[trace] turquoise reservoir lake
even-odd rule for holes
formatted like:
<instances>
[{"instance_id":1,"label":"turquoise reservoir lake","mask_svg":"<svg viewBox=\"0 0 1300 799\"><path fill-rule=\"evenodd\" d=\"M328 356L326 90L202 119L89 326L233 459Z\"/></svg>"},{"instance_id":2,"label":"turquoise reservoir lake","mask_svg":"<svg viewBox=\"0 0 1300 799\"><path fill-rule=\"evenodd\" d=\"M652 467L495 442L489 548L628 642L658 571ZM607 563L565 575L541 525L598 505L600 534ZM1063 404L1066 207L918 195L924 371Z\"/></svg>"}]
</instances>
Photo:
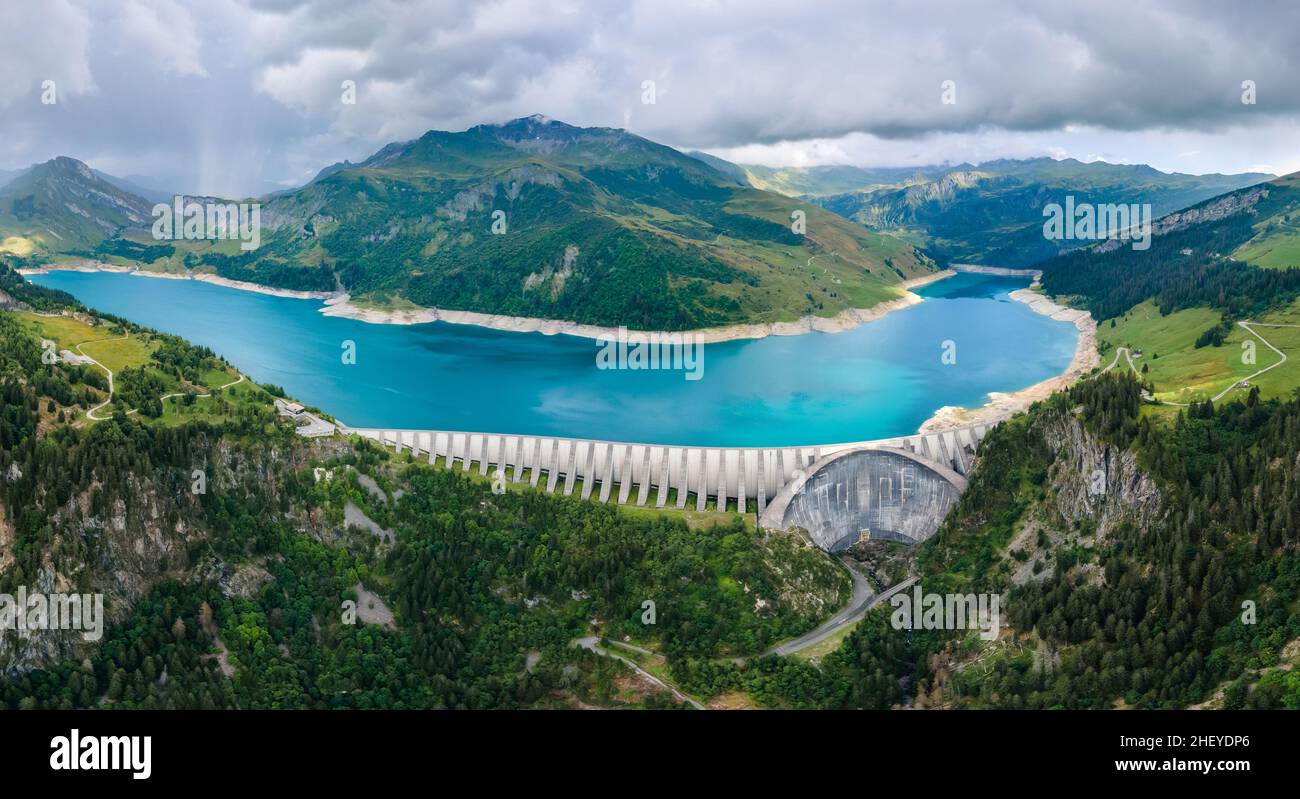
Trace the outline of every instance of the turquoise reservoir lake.
<instances>
[{"instance_id":1,"label":"turquoise reservoir lake","mask_svg":"<svg viewBox=\"0 0 1300 799\"><path fill-rule=\"evenodd\" d=\"M34 283L67 291L89 306L210 347L256 381L279 384L303 403L317 406L352 426L526 434L703 446L781 446L839 443L911 434L942 405L980 406L991 391L1014 392L1066 371L1079 335L1072 324L1054 321L1007 297L1010 291L1027 285L1027 279L962 273L917 290L927 300L844 333L812 333L705 345L701 380L687 380L685 371L597 369L598 342L585 338L504 332L440 322L420 325L382 325L321 315L321 301L275 297L192 281L141 278L122 274L62 271L30 277ZM355 342L355 364L344 364L342 356L346 342ZM944 363L945 341L955 345L955 363Z\"/></svg>"}]
</instances>

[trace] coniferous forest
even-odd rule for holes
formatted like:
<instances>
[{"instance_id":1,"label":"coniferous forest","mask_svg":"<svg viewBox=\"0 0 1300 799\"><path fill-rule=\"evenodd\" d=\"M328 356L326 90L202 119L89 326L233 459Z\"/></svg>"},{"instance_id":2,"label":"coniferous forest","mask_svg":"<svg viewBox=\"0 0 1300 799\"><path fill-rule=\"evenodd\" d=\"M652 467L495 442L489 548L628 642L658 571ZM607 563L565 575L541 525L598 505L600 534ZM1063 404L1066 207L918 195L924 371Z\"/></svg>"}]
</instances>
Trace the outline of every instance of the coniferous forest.
<instances>
[{"instance_id":1,"label":"coniferous forest","mask_svg":"<svg viewBox=\"0 0 1300 799\"><path fill-rule=\"evenodd\" d=\"M969 489L936 536L915 552L915 567L933 589L1003 592L1012 635L969 666L977 641L948 632L899 632L879 609L819 661L763 655L774 643L808 630L848 599L843 567L795 533L760 532L742 521L700 530L683 521L527 490L493 494L488 482L400 459L365 442L303 442L264 408L245 406L221 421L163 425L143 413L84 426L67 422L104 389L93 368L43 363L39 342L12 312L1 312L0 494L9 533L0 591L61 576L78 590L108 593L112 625L98 646L42 642L43 649L8 645L0 698L6 707L387 707L682 706L670 693L630 691L625 666L576 644L598 622L600 640L625 639L654 647L674 685L703 702L738 694L766 707L1183 707L1218 697L1224 707L1300 707L1300 679L1276 666L1283 646L1299 637L1300 402L1258 399L1194 405L1167 420L1142 413L1141 385L1131 376L1096 376L998 427L984 445ZM1075 465L1057 462L1063 434L1131 459L1158 499L1132 514L1123 495L1085 501L1072 520L1062 513ZM212 361L210 352L166 336L155 352L159 367L185 373ZM11 297L83 314L76 304L9 277ZM1055 531L1048 543L1012 540L1028 521ZM1041 561L1031 580L1019 568L1028 556ZM356 509L382 533L348 522ZM643 621L645 599L657 605L654 625ZM194 469L204 472L207 490L192 491Z\"/></svg>"}]
</instances>

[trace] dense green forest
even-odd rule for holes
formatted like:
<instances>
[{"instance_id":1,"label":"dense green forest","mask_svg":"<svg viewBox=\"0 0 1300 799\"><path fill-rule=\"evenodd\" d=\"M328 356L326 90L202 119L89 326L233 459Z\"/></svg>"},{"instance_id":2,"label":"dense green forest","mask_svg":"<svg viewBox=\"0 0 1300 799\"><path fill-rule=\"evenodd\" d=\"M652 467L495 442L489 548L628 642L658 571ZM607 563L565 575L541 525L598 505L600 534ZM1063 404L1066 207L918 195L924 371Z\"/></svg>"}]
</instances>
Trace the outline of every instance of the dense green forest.
<instances>
[{"instance_id":1,"label":"dense green forest","mask_svg":"<svg viewBox=\"0 0 1300 799\"><path fill-rule=\"evenodd\" d=\"M674 518L630 519L614 508L530 491L493 495L486 483L416 463L394 478L406 493L391 507L361 489L355 477L316 484L308 473L290 473L276 481L224 485L176 509L189 523L205 529L170 566L202 574L206 562L260 564L270 579L250 597L226 596L209 580L159 582L90 658L0 681L0 698L10 707L506 707L557 702L556 695L572 694L603 705L611 702L621 668L571 645L595 617L605 620L605 635L627 634L662 647L670 662L687 664L729 654L750 654L813 626L819 616L782 599L789 590L771 564L817 583L832 607L847 598L847 576L819 550L785 534L761 534L740 522L700 534ZM190 425L180 429L158 428L119 417L80 435L68 434L50 463L34 464L19 445L14 460L28 478L8 488L7 502L29 492L44 499L21 515L18 560L1 585L18 584L36 571L52 530L49 514L79 483L54 474L141 476L182 496L188 467L216 435L237 437L246 431ZM344 503L363 505L370 516L397 529L397 544L387 549L362 534L329 543L303 529L294 507L340 517ZM395 628L343 622L340 608L361 582L389 596L398 621ZM331 469L370 468L388 462L389 455L360 443L330 462ZM91 513L133 493L111 481L93 499ZM658 605L655 625L642 623L642 602L650 598ZM233 681L222 677L216 646L236 668ZM63 550L61 558L94 558L93 542L87 551ZM54 479L53 498L32 485ZM754 597L765 597L768 609L756 611ZM529 652L539 653L533 669L525 666Z\"/></svg>"},{"instance_id":2,"label":"dense green forest","mask_svg":"<svg viewBox=\"0 0 1300 799\"><path fill-rule=\"evenodd\" d=\"M1089 310L1098 322L1117 317L1147 299L1154 299L1162 314L1204 305L1221 311L1226 319L1239 319L1290 303L1300 292L1300 264L1284 269L1260 269L1227 256L1255 236L1259 221L1287 214L1300 203L1300 191L1288 184L1273 183L1253 208L1153 236L1148 250L1137 250L1125 245L1103 252L1093 248L1073 251L1043 263L1043 288L1048 294L1068 297Z\"/></svg>"},{"instance_id":3,"label":"dense green forest","mask_svg":"<svg viewBox=\"0 0 1300 799\"><path fill-rule=\"evenodd\" d=\"M10 258L0 257L0 290L17 302L26 304L37 311L54 311L58 310L85 311L84 307L75 298L63 291L40 286L26 281L16 270Z\"/></svg>"},{"instance_id":4,"label":"dense green forest","mask_svg":"<svg viewBox=\"0 0 1300 799\"><path fill-rule=\"evenodd\" d=\"M1101 708L1123 704L1140 707L1180 707L1206 700L1227 681L1226 707L1300 707L1300 680L1275 667L1282 646L1300 636L1300 558L1296 553L1300 494L1300 402L1259 402L1257 392L1244 401L1194 406L1170 423L1139 413L1139 384L1130 376L1107 375L1080 384L1026 415L999 426L981 449L982 464L960 504L920 553L921 573L956 589L1005 592L1009 621L1021 634L1032 630L1039 650L1008 650L987 661L987 671L972 670L954 675L948 700L960 706ZM1012 584L1013 559L1003 554L1013 527L1047 504L1054 454L1043 443L1043 430L1078 417L1089 433L1116 449L1135 452L1140 466L1160 487L1159 511L1145 524L1120 523L1109 537L1094 541L1083 528L1051 551L1053 566L1041 580ZM1253 623L1242 622L1246 601L1257 603ZM934 674L920 668L914 675L918 681L934 680ZM955 642L933 640L932 651ZM1092 568L1100 569L1100 580L1086 578ZM1259 685L1248 697L1246 687L1257 678Z\"/></svg>"},{"instance_id":5,"label":"dense green forest","mask_svg":"<svg viewBox=\"0 0 1300 799\"><path fill-rule=\"evenodd\" d=\"M589 634L654 647L675 686L703 701L738 695L757 706L823 708L954 707L1179 707L1209 700L1225 707L1300 707L1300 678L1280 666L1284 647L1299 638L1300 401L1246 399L1193 405L1170 419L1143 413L1140 384L1131 376L1097 375L997 427L984 442L968 489L935 536L908 556L930 592L999 592L1010 630L990 646L972 633L894 630L883 607L854 628L840 647L814 661L761 655L775 643L810 629L848 600L844 569L797 533L763 532L743 520L701 530L672 515L646 514L526 489L495 495L486 481L397 457L364 441L304 441L268 409L248 404L222 421L163 425L140 414L89 424L80 411L99 378L85 367L42 363L40 341L9 312L0 310L0 502L7 538L0 552L0 593L47 580L53 567L75 590L107 592L113 622L101 644L34 663L9 634L0 650L0 703L7 707L668 707L680 704L665 692L633 690L624 666L573 644ZM1060 455L1063 434L1104 449L1107 463L1129 458L1156 490L1153 507L1099 527L1100 519L1132 500L1111 495L1067 519L1060 507L1083 466ZM154 367L184 377L213 364L211 352L163 337ZM18 301L71 311L79 305L5 273L5 292ZM1037 544L1020 543L1030 524L1040 528ZM642 617L647 599L658 608L653 625ZM206 476L206 490L193 490L195 470ZM1041 560L1027 578L1028 557Z\"/></svg>"},{"instance_id":6,"label":"dense green forest","mask_svg":"<svg viewBox=\"0 0 1300 799\"><path fill-rule=\"evenodd\" d=\"M198 421L170 427L121 413L95 424L52 423L44 408L51 398L72 392L84 368L42 363L39 340L9 312L0 312L0 474L0 502L14 536L1 553L0 592L40 583L51 562L81 592L107 592L114 623L102 643L79 656L33 668L15 665L16 641L0 649L0 702L11 707L508 707L584 702L651 707L675 704L663 694L626 695L625 667L572 645L598 618L603 636L628 636L660 650L675 669L722 657L751 655L810 628L850 595L845 570L800 536L761 533L741 521L699 532L675 516L631 516L613 507L530 491L493 494L486 482L421 464L402 464L369 443L306 442L266 413L245 412L216 425ZM155 353L159 365L183 374L208 364L211 352L167 338ZM394 623L346 623L343 602L364 602L362 590L386 597ZM345 522L349 505L396 533L392 544ZM138 556L137 541L162 537L169 541L152 563ZM229 591L230 574L262 575L249 590ZM311 466L321 462L337 477L317 482ZM127 569L138 595L120 589L121 569ZM644 601L656 603L655 624L643 623ZM191 490L196 468L208 478L205 492ZM362 486L362 474L375 475L380 496Z\"/></svg>"},{"instance_id":7,"label":"dense green forest","mask_svg":"<svg viewBox=\"0 0 1300 799\"><path fill-rule=\"evenodd\" d=\"M92 657L4 681L0 695L9 706L288 707L507 707L564 704L560 696L607 704L616 694L617 666L571 646L595 616L606 623L605 632L660 646L680 687L702 698L739 691L768 706L888 708L936 687L935 655L959 658L979 644L947 632L907 633L892 629L879 610L819 663L769 656L737 665L728 656L753 654L816 623L816 615L780 605L781 588L763 562L776 557L824 581L829 596L843 590L839 568L798 540L741 525L700 533L671 518L629 519L615 508L529 491L493 495L486 483L418 464L402 467L386 483L405 492L391 506L347 479L318 484L299 472L276 484L232 487L202 497L191 511L211 533L189 546L188 562L263 563L269 581L250 597L226 596L211 582L159 582ZM1227 706L1290 707L1300 705L1300 686L1283 670L1251 675L1276 663L1281 646L1299 636L1300 560L1295 555L1300 403L1248 401L1193 409L1168 427L1138 414L1137 382L1109 376L1085 383L996 430L969 493L918 557L928 590L1004 592L1010 625L1052 654L1010 648L984 661L987 671L944 674L945 703L961 706L1041 707L1182 706L1204 700L1225 684ZM1132 448L1163 489L1157 524L1124 529L1092 546L1059 546L1044 580L1012 585L1005 549L1013 527L1045 499L1053 457L1042 441L1043 429L1065 417L1079 418L1090 433L1116 447ZM197 443L219 433L199 426L172 431L120 419L63 442L73 463L47 464L47 470L97 474L96 463L114 462L118 473L181 470ZM349 501L397 532L397 544L386 548L364 534L333 542L304 530L292 510L296 504L336 516ZM360 582L386 596L398 621L395 627L341 623L339 605ZM6 585L35 568L45 510L33 509L18 520L30 534ZM332 468L374 471L391 457L364 444L335 456ZM235 679L222 678L213 645L219 636ZM1080 570L1092 563L1104 573L1104 584L1080 584ZM641 624L641 601L658 601L657 625ZM1258 603L1256 624L1240 623L1244 599ZM774 598L771 614L753 612L754 595ZM31 488L10 486L7 504ZM98 502L113 502L114 483Z\"/></svg>"}]
</instances>

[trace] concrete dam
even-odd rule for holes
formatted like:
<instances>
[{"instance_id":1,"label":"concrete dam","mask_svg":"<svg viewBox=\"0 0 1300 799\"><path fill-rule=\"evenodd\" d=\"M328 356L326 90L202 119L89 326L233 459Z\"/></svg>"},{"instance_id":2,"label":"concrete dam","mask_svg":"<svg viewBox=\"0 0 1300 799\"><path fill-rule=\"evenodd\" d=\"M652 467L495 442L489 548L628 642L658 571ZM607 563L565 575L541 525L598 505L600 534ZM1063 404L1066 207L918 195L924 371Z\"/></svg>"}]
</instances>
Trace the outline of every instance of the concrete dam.
<instances>
[{"instance_id":1,"label":"concrete dam","mask_svg":"<svg viewBox=\"0 0 1300 799\"><path fill-rule=\"evenodd\" d=\"M355 434L439 465L489 477L499 468L507 481L591 499L643 506L686 508L693 494L695 508L702 511L711 497L721 509L734 502L738 513L758 511L761 525L771 528L805 527L823 549L842 549L863 536L912 543L928 539L962 490L977 448L992 425L977 425L946 431L879 440L815 446L769 448L668 446L569 438L446 431L343 427L341 432Z\"/></svg>"},{"instance_id":2,"label":"concrete dam","mask_svg":"<svg viewBox=\"0 0 1300 799\"><path fill-rule=\"evenodd\" d=\"M805 476L798 476L784 487L760 515L760 526L771 529L804 528L818 546L834 553L862 540L885 540L916 545L932 535L966 486L966 478L949 467L927 460L909 451L887 447L865 447L839 451L820 459L809 468Z\"/></svg>"}]
</instances>

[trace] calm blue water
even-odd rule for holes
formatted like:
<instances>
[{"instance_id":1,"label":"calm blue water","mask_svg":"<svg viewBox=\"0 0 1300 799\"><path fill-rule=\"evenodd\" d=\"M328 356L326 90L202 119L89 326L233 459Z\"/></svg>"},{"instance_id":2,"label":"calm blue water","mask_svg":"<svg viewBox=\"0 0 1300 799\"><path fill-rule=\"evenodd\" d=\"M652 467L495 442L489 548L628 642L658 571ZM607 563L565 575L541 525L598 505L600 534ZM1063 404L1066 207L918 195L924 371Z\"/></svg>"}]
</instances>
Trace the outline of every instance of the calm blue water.
<instances>
[{"instance_id":1,"label":"calm blue water","mask_svg":"<svg viewBox=\"0 0 1300 799\"><path fill-rule=\"evenodd\" d=\"M573 337L507 333L441 322L414 326L378 325L320 315L321 302L268 296L204 283L65 271L31 277L35 283L68 291L90 306L211 347L255 380L282 385L293 396L354 426L534 434L701 446L769 446L846 442L910 434L941 405L983 405L990 391L1016 391L1066 370L1078 335L1071 324L1051 321L1006 295L1028 279L961 274L919 290L927 301L844 333L777 337L706 345L702 380L688 382L681 371L597 370L595 341ZM356 364L342 364L343 341L356 342ZM944 340L956 343L956 365L942 364Z\"/></svg>"}]
</instances>

